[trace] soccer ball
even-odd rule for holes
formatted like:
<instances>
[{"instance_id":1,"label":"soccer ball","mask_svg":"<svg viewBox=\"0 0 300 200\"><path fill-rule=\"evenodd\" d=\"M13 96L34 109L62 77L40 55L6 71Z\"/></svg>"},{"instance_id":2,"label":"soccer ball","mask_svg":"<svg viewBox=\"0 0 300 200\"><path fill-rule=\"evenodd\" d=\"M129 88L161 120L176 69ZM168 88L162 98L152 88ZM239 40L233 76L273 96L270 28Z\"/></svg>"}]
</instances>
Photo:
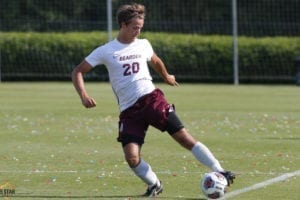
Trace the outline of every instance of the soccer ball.
<instances>
[{"instance_id":1,"label":"soccer ball","mask_svg":"<svg viewBox=\"0 0 300 200\"><path fill-rule=\"evenodd\" d=\"M205 196L209 198L210 199L217 199L222 197L225 195L227 188L227 180L221 173L217 172L215 172L205 173L201 181L201 185L200 186Z\"/></svg>"}]
</instances>

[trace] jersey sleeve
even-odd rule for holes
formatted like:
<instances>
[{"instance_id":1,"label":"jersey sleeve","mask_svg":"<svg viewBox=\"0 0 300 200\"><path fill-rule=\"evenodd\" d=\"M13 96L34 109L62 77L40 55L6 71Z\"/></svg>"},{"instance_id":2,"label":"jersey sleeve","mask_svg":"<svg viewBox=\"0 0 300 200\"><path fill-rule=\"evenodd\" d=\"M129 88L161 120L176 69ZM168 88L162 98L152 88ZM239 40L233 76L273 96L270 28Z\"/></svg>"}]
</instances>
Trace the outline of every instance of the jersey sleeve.
<instances>
[{"instance_id":1,"label":"jersey sleeve","mask_svg":"<svg viewBox=\"0 0 300 200\"><path fill-rule=\"evenodd\" d=\"M150 61L152 56L153 56L154 52L154 51L151 44L150 43L147 39L144 39L144 44L145 42L144 46L145 44L145 52L147 60L148 61Z\"/></svg>"},{"instance_id":2,"label":"jersey sleeve","mask_svg":"<svg viewBox=\"0 0 300 200\"><path fill-rule=\"evenodd\" d=\"M95 67L95 66L103 64L102 60L103 54L103 50L101 45L100 47L99 47L95 49L86 57L85 56L85 61L87 61L91 66Z\"/></svg>"}]
</instances>

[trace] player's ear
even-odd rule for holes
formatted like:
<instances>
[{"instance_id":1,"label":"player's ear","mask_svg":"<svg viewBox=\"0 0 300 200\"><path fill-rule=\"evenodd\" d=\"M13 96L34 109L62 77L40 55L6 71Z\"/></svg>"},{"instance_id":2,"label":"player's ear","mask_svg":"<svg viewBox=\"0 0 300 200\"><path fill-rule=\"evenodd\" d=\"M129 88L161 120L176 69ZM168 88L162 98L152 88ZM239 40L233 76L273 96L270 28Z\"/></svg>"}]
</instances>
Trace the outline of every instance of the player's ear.
<instances>
[{"instance_id":1,"label":"player's ear","mask_svg":"<svg viewBox=\"0 0 300 200\"><path fill-rule=\"evenodd\" d=\"M124 22L121 22L120 28L128 27L126 26L128 25Z\"/></svg>"}]
</instances>

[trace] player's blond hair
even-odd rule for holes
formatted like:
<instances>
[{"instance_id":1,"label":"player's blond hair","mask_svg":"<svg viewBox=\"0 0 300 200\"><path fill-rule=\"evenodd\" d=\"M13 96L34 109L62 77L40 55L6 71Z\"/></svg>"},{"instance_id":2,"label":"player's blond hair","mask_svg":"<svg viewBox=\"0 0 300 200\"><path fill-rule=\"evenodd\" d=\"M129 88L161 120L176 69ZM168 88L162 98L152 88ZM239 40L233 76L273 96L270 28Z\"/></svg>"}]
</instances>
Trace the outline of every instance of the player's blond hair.
<instances>
[{"instance_id":1,"label":"player's blond hair","mask_svg":"<svg viewBox=\"0 0 300 200\"><path fill-rule=\"evenodd\" d=\"M140 19L144 19L145 17L145 6L140 4L134 3L133 3L129 5L128 4L120 6L118 10L117 11L117 21L120 27L122 22L123 22L127 25L130 23L131 19L136 18L136 17Z\"/></svg>"}]
</instances>

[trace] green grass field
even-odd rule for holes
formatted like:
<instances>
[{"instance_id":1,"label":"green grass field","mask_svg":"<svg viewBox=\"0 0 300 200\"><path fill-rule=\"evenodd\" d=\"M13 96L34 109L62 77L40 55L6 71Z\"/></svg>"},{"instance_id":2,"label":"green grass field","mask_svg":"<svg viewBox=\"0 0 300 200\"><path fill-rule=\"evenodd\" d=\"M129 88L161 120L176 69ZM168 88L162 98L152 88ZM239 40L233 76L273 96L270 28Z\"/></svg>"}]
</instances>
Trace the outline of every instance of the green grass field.
<instances>
[{"instance_id":1,"label":"green grass field","mask_svg":"<svg viewBox=\"0 0 300 200\"><path fill-rule=\"evenodd\" d=\"M135 177L124 161L120 144L116 140L117 135L118 109L109 84L103 83L86 83L87 90L97 101L97 107L93 109L84 109L71 83L0 83L0 185L8 181L15 186L16 194L10 199L141 199L137 196L144 192L146 187L140 180ZM234 171L238 174L235 182L230 189L230 192L243 189L258 183L266 181L284 174L300 170L300 88L295 86L246 86L183 84L179 87L171 87L164 84L157 84L163 90L169 102L175 104L178 114L192 135L207 145L221 162L224 168ZM192 154L179 146L166 134L150 128L142 152L144 159L149 162L162 181L165 189L159 199L205 199L199 188L200 176L209 170L195 161ZM267 200L280 199L299 200L300 177L296 175L288 179L233 196L228 199L255 200L263 199Z\"/></svg>"}]
</instances>

